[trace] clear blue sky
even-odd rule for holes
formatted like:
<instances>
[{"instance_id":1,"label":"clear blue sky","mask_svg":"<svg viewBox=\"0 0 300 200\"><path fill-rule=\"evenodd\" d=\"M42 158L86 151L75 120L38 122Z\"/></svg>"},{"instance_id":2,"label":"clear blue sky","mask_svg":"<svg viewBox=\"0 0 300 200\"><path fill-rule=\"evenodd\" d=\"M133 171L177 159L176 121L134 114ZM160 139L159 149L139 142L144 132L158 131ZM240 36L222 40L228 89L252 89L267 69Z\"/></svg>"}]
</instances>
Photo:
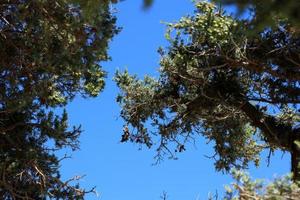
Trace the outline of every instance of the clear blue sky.
<instances>
[{"instance_id":1,"label":"clear blue sky","mask_svg":"<svg viewBox=\"0 0 300 200\"><path fill-rule=\"evenodd\" d=\"M75 152L65 151L72 154L73 158L66 160L62 163L62 174L65 179L78 175L87 175L80 181L81 187L90 188L96 185L99 196L88 195L86 199L117 200L158 200L163 191L167 192L170 200L198 200L207 199L208 193L217 191L220 195L224 191L223 186L231 182L231 177L215 171L212 161L203 155L213 155L212 145L207 145L201 137L197 138L196 147L192 144L187 147L187 151L179 155L179 160L166 160L159 165L153 166L155 151L145 148L138 150L138 146L130 143L124 144L119 142L122 132L123 121L119 116L120 108L115 101L118 90L112 79L116 69L127 69L132 73L136 73L141 77L148 75L157 76L159 56L156 49L160 46L168 46L164 37L165 26L160 21L173 22L182 16L193 12L193 6L190 0L156 0L150 10L146 11L141 9L142 1L126 0L116 5L117 11L118 23L123 29L120 34L116 36L110 46L110 54L113 60L102 64L108 73L105 90L98 98L90 99L77 98L67 106L71 125L82 125L84 132L81 137L81 150ZM284 174L289 172L289 158L287 154L281 159L282 153L278 152L271 160L271 167L266 167L266 157L262 158L260 169L250 168L251 175L258 178L272 178L274 174Z\"/></svg>"}]
</instances>

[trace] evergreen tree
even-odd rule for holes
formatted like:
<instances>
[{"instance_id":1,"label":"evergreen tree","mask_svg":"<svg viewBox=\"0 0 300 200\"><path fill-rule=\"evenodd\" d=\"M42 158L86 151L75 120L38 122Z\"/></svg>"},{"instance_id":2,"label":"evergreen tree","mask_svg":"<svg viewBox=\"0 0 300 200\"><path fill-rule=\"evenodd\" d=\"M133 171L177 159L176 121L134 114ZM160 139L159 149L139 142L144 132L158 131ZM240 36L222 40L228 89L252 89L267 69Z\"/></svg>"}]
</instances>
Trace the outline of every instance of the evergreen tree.
<instances>
[{"instance_id":1,"label":"evergreen tree","mask_svg":"<svg viewBox=\"0 0 300 200\"><path fill-rule=\"evenodd\" d=\"M181 18L179 22L168 24L166 37L170 44L166 49L158 49L161 56L159 73L159 78L152 78L147 76L141 80L125 71L116 73L115 79L122 92L117 98L122 108L121 115L125 121L124 132L122 136L122 141L130 141L146 145L150 148L154 143L158 153L157 158L160 159L165 153L175 157L177 152L185 151L187 142L193 140L198 135L204 136L208 141L213 143L215 152L214 156L216 169L226 171L233 167L245 168L251 160L258 166L261 151L265 149L272 151L278 149L291 153L291 165L294 176L294 181L300 181L300 129L299 125L300 83L300 38L299 27L288 18L278 15L273 19L275 24L266 24L261 32L254 34L249 34L258 30L254 22L256 18L239 19L228 15L212 3L202 2L195 2L196 9L193 15Z\"/></svg>"},{"instance_id":2,"label":"evergreen tree","mask_svg":"<svg viewBox=\"0 0 300 200\"><path fill-rule=\"evenodd\" d=\"M75 150L79 147L78 138L81 132L80 127L68 128L67 115L65 111L60 115L54 113L52 108L63 107L78 93L85 97L96 97L103 88L105 73L101 68L99 62L108 60L107 50L109 41L118 30L115 26L115 19L110 12L110 2L103 0L94 1L68 0L5 0L0 2L0 151L0 198L5 200L16 199L82 199L87 191L70 182L78 177L63 182L59 174L60 159L54 154L58 150L64 148Z\"/></svg>"}]
</instances>

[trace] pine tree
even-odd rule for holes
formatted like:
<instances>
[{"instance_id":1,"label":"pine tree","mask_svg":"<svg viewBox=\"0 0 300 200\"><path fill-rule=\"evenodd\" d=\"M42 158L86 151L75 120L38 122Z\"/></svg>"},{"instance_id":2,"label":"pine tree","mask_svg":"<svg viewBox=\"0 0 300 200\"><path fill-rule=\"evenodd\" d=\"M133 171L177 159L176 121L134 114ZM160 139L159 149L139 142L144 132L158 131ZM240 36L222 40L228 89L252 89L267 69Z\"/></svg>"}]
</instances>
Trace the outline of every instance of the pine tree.
<instances>
[{"instance_id":1,"label":"pine tree","mask_svg":"<svg viewBox=\"0 0 300 200\"><path fill-rule=\"evenodd\" d=\"M16 199L82 199L87 191L82 189L77 185L70 182L78 177L66 181L62 180L59 172L60 160L54 152L63 148L78 149L79 145L78 137L81 132L80 127L68 127L66 110L60 115L54 112L54 108L63 107L78 94L87 97L96 97L103 88L105 73L101 68L99 62L108 60L107 50L109 41L119 31L115 26L115 18L110 12L110 1L103 1L55 0L51 1L41 0L5 0L0 2L0 150L0 198L5 200Z\"/></svg>"},{"instance_id":2,"label":"pine tree","mask_svg":"<svg viewBox=\"0 0 300 200\"><path fill-rule=\"evenodd\" d=\"M267 149L271 151L278 149L291 153L291 164L295 182L300 180L300 145L299 109L300 99L300 39L299 26L288 18L278 15L273 19L275 24L266 24L262 31L258 31L254 17L242 19L228 15L214 4L205 2L195 2L196 9L193 15L181 18L179 22L167 24L168 28L166 37L170 44L167 48L158 50L161 56L159 73L159 78L146 77L142 80L126 72L117 72L115 78L121 92L117 99L122 108L121 115L125 122L127 140L152 147L155 143L158 153L157 158L160 159L165 153L175 157L177 153L185 151L187 142L193 140L197 135L201 135L214 145L215 155L215 166L217 170L229 171L232 167L245 168L251 160L258 166L261 151Z\"/></svg>"}]
</instances>

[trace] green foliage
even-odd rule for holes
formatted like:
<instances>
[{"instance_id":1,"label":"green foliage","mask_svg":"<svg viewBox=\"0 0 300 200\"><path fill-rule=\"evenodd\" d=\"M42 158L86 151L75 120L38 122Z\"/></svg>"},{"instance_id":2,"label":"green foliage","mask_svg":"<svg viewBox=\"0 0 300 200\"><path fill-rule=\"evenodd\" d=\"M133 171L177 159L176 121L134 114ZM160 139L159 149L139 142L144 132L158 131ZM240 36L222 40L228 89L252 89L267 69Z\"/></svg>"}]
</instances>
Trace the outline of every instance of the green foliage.
<instances>
[{"instance_id":1,"label":"green foliage","mask_svg":"<svg viewBox=\"0 0 300 200\"><path fill-rule=\"evenodd\" d=\"M66 147L75 150L79 148L78 138L81 132L80 127L68 127L67 114L64 110L61 116L53 113L52 108L65 106L77 93L85 97L92 97L97 96L104 86L105 73L101 68L99 62L108 60L107 50L109 41L119 31L115 26L115 19L110 12L110 2L97 0L93 1L61 0L50 1L38 0L36 1L3 1L0 5L0 129L0 199L82 199L87 191L80 189L78 185L72 185L71 180L66 182L62 181L59 173L60 159L54 154L58 150Z\"/></svg>"},{"instance_id":2,"label":"green foliage","mask_svg":"<svg viewBox=\"0 0 300 200\"><path fill-rule=\"evenodd\" d=\"M292 181L292 176L288 175L280 178L276 178L274 181L267 184L261 180L251 180L248 174L242 171L234 170L233 169L232 174L235 181L231 186L225 186L226 193L223 199L226 200L247 200L251 199L256 200L284 200L286 199L295 200L299 199L300 194L300 190L299 186Z\"/></svg>"},{"instance_id":3,"label":"green foliage","mask_svg":"<svg viewBox=\"0 0 300 200\"><path fill-rule=\"evenodd\" d=\"M182 34L193 34L190 39L194 42L201 43L209 39L211 43L215 43L215 45L228 43L228 37L230 39L232 32L228 31L234 29L237 25L231 17L222 14L222 10L219 10L217 15L216 12L216 5L209 3L196 3L197 13L195 16L191 17L190 16L186 17L182 17L178 23L174 24L168 24L169 28L167 32L166 38L171 39L170 33L173 29L178 30L176 33L178 38Z\"/></svg>"},{"instance_id":4,"label":"green foliage","mask_svg":"<svg viewBox=\"0 0 300 200\"><path fill-rule=\"evenodd\" d=\"M240 14L247 12L251 14L253 18L251 22L255 27L256 31L261 31L267 26L271 26L276 27L278 20L283 21L291 26L295 28L299 31L300 25L300 16L299 12L300 6L300 2L292 0L279 1L267 0L262 1L260 0L216 0L213 2L219 2L223 4L233 5L237 6Z\"/></svg>"},{"instance_id":5,"label":"green foliage","mask_svg":"<svg viewBox=\"0 0 300 200\"><path fill-rule=\"evenodd\" d=\"M116 74L116 81L121 90L120 94L117 99L122 108L121 115L125 121L126 130L124 134L128 140L139 143L154 144L158 152L157 158L161 159L164 153L176 158L176 153L184 151L188 141L194 140L197 135L202 135L213 144L216 153L214 156L216 169L228 171L231 167L244 168L252 160L258 166L260 153L264 148L279 149L294 152L294 142L299 136L299 129L295 128L298 122L300 97L300 74L299 67L300 39L298 34L290 30L288 24L281 22L272 28L266 26L263 31L258 34L252 35L247 34L249 30L253 29L252 18L240 20L228 15L212 3L197 1L195 5L196 9L194 15L183 17L175 24L168 24L166 39L171 43L167 49L158 49L161 55L160 68L160 75L158 79L147 78L140 80L126 72ZM139 139L146 137L148 142Z\"/></svg>"},{"instance_id":6,"label":"green foliage","mask_svg":"<svg viewBox=\"0 0 300 200\"><path fill-rule=\"evenodd\" d=\"M217 5L229 5L234 6L238 9L237 16L245 14L250 16L252 19L251 21L252 27L256 33L263 30L266 26L271 27L276 27L278 22L279 21L283 21L288 24L292 27L293 31L297 31L299 34L300 22L300 16L299 12L300 8L300 1L290 0L281 1L279 0L246 0L212 0ZM150 6L153 4L153 0L144 0L145 6ZM204 1L202 0L192 0L195 2Z\"/></svg>"}]
</instances>

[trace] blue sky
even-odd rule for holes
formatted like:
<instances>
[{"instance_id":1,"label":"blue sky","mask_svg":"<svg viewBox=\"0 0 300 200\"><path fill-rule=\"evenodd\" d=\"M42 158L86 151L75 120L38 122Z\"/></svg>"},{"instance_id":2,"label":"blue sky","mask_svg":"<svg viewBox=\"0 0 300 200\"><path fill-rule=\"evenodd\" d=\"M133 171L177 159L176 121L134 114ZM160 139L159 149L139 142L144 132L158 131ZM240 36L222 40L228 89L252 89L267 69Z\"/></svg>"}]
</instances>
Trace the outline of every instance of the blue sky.
<instances>
[{"instance_id":1,"label":"blue sky","mask_svg":"<svg viewBox=\"0 0 300 200\"><path fill-rule=\"evenodd\" d=\"M71 125L82 125L84 132L81 137L81 150L74 152L67 151L60 152L71 154L72 158L62 162L62 174L65 179L78 175L87 175L80 181L81 187L90 188L96 185L99 196L88 195L86 199L117 200L158 200L164 190L169 196L168 200L198 200L207 199L209 192L216 192L222 194L224 185L232 181L230 176L215 171L212 160L205 157L214 154L211 145L207 145L201 137L197 138L196 145L189 145L186 152L180 154L178 160L166 160L159 165L153 166L155 151L144 148L140 151L138 146L130 143L124 144L119 142L122 134L123 121L119 116L120 108L115 101L118 90L112 79L116 69L128 69L130 73L135 73L142 77L146 75L157 76L159 57L156 49L160 46L168 46L164 36L165 26L160 21L174 22L182 16L193 12L193 5L190 0L156 0L153 6L146 12L141 7L142 1L125 0L116 6L119 26L124 29L115 37L110 46L110 54L113 60L102 64L108 73L105 90L98 98L90 99L77 98L67 106ZM280 175L289 172L289 155L285 154L282 159L282 153L278 152L271 160L270 168L266 163L266 157L262 157L261 168L250 167L251 175L258 178L272 178L276 174Z\"/></svg>"}]
</instances>

